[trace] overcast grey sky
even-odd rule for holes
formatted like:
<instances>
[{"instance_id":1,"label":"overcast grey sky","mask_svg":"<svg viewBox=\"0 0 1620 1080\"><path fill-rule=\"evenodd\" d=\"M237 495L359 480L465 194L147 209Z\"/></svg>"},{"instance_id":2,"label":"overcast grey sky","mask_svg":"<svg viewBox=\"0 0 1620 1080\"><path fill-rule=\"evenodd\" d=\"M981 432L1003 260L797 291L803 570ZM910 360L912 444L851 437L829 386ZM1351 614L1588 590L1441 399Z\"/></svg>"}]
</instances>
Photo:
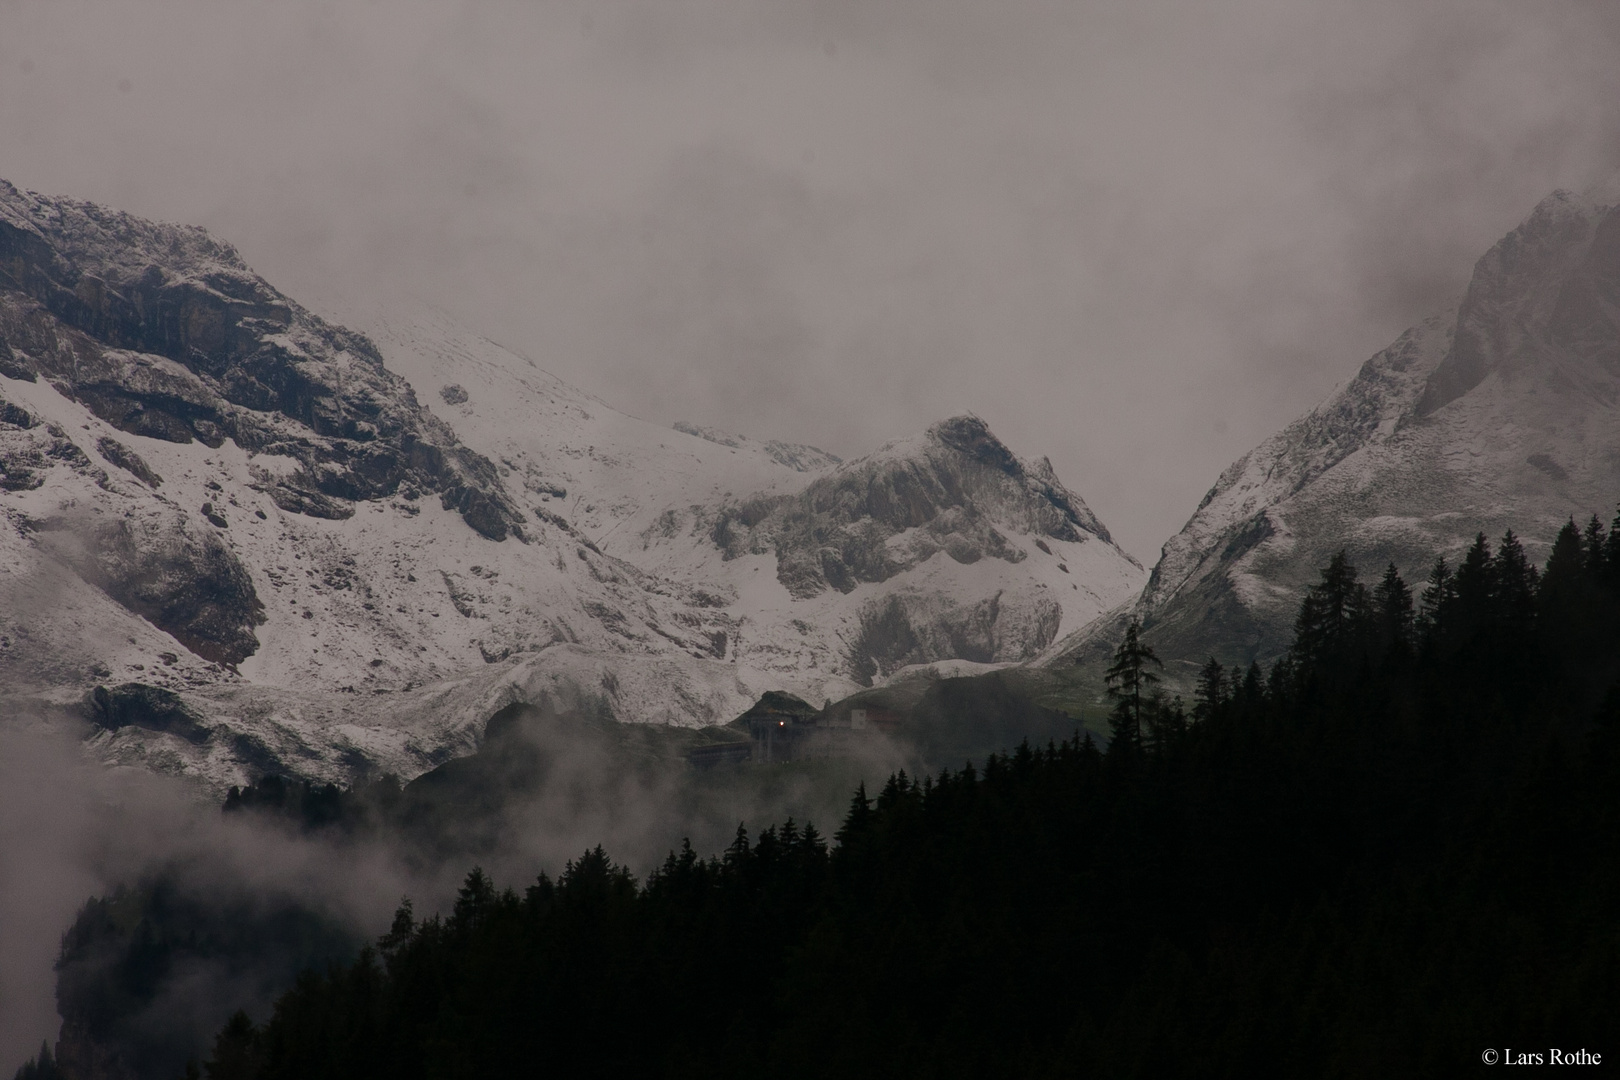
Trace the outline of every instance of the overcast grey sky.
<instances>
[{"instance_id":1,"label":"overcast grey sky","mask_svg":"<svg viewBox=\"0 0 1620 1080\"><path fill-rule=\"evenodd\" d=\"M282 290L315 306L329 292L423 297L617 407L663 424L683 419L856 455L954 412L976 411L1021 454L1046 456L1134 554L1149 563L1227 463L1349 378L1363 360L1461 290L1473 260L1554 187L1584 187L1620 165L1620 4L1610 0L1229 0L1223 3L815 0L787 2L301 2L0 0L0 175L25 187L210 227Z\"/></svg>"}]
</instances>

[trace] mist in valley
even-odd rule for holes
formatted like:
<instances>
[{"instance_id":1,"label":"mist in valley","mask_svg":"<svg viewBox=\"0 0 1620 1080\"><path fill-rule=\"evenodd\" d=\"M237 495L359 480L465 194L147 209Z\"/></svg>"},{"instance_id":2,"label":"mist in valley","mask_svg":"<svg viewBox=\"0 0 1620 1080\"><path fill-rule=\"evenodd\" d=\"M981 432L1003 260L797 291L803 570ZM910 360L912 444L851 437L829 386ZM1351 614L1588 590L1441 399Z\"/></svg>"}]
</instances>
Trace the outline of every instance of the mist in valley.
<instances>
[{"instance_id":1,"label":"mist in valley","mask_svg":"<svg viewBox=\"0 0 1620 1080\"><path fill-rule=\"evenodd\" d=\"M742 825L752 833L791 818L833 834L858 783L873 786L914 758L902 747L878 740L866 755L767 767L735 765L697 771L656 730L628 740L598 721L521 708L492 734L479 754L450 763L402 791L390 780L348 793L345 819L314 827L299 816L258 810L224 814L218 797L190 781L134 769L109 769L84 754L85 728L18 715L0 729L0 1072L8 1073L58 1034L56 965L63 937L88 899L156 886L177 923L217 929L234 921L268 938L260 948L232 938L227 956L180 951L150 1000L118 1019L118 1035L140 1046L205 1051L214 1033L238 1007L260 1020L297 972L296 960L342 960L387 930L395 908L408 897L419 917L447 911L467 871L479 865L501 886L521 890L543 872L556 877L569 861L598 846L641 878L686 841L704 858L724 850ZM116 980L115 958L91 956L64 977L103 988Z\"/></svg>"}]
</instances>

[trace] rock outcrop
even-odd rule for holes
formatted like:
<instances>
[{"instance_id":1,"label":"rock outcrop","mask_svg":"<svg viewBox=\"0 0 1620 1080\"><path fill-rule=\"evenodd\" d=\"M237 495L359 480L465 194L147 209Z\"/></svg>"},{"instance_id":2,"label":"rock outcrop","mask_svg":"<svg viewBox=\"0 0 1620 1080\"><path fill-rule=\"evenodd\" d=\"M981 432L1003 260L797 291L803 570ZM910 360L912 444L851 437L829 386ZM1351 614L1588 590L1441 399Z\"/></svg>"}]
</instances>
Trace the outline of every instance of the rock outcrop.
<instances>
[{"instance_id":1,"label":"rock outcrop","mask_svg":"<svg viewBox=\"0 0 1620 1080\"><path fill-rule=\"evenodd\" d=\"M260 646L253 628L265 622L265 611L248 570L212 528L195 526L184 513L172 511L90 522L70 515L41 521L37 535L40 544L133 614L137 614L204 660L234 666L251 656Z\"/></svg>"},{"instance_id":2,"label":"rock outcrop","mask_svg":"<svg viewBox=\"0 0 1620 1080\"><path fill-rule=\"evenodd\" d=\"M1059 601L1042 590L1001 591L968 604L950 596L908 589L889 593L861 605L858 631L850 646L850 662L857 680L868 687L874 680L908 666L953 659L982 663L1019 663L1037 659L1054 640L1064 616Z\"/></svg>"},{"instance_id":3,"label":"rock outcrop","mask_svg":"<svg viewBox=\"0 0 1620 1080\"><path fill-rule=\"evenodd\" d=\"M522 532L523 515L505 493L492 463L461 445L445 425L419 406L410 385L386 369L374 345L362 335L327 323L288 300L247 268L233 249L195 228L156 224L90 204L23 193L0 180L0 353L9 372L46 379L112 426L130 434L218 448L228 438L249 451L291 458L299 468L278 483L285 509L333 517L335 502L389 498L406 485L439 493L475 530L495 541Z\"/></svg>"},{"instance_id":4,"label":"rock outcrop","mask_svg":"<svg viewBox=\"0 0 1620 1080\"><path fill-rule=\"evenodd\" d=\"M920 439L894 444L817 479L797 494L758 497L721 508L711 528L712 540L731 559L746 553L775 553L780 583L796 598L811 598L830 588L848 594L860 583L883 583L943 551L961 565L992 557L1016 564L1027 554L1010 541L1003 528L1075 543L1092 541L1113 546L1108 533L1080 498L1062 486L1045 458L1031 467L1006 448L977 417L961 416L936 424Z\"/></svg>"},{"instance_id":5,"label":"rock outcrop","mask_svg":"<svg viewBox=\"0 0 1620 1080\"><path fill-rule=\"evenodd\" d=\"M842 460L837 456L813 446L769 440L762 444L742 436L678 420L673 426L674 430L729 448L760 447L769 458L798 472L817 472L836 466Z\"/></svg>"}]
</instances>

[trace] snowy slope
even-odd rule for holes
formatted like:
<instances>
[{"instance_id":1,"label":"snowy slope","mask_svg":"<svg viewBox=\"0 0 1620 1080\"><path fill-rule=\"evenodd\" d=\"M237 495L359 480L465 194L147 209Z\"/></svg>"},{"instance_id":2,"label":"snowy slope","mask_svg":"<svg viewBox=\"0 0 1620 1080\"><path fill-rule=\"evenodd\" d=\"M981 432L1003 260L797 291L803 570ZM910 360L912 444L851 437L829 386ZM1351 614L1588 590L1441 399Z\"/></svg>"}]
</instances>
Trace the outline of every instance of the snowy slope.
<instances>
[{"instance_id":1,"label":"snowy slope","mask_svg":"<svg viewBox=\"0 0 1620 1080\"><path fill-rule=\"evenodd\" d=\"M562 515L600 548L617 554L626 549L623 537L637 535L668 506L708 502L777 485L800 486L805 475L773 457L764 444L733 436L729 446L620 413L598 399L570 387L529 360L467 330L430 306L413 305L392 311L344 310L345 322L365 331L378 345L389 369L402 375L463 442L501 464L509 488L522 491L532 509Z\"/></svg>"},{"instance_id":2,"label":"snowy slope","mask_svg":"<svg viewBox=\"0 0 1620 1080\"><path fill-rule=\"evenodd\" d=\"M517 699L642 722L690 725L729 721L768 688L835 698L907 664L1021 661L1138 589L1142 573L1045 463L1025 464L972 418L958 418L850 464L809 447L657 426L620 413L426 307L343 316L369 336L316 316L278 293L207 234L0 187L0 685L12 701L67 708L104 686L92 747L107 760L193 774L218 787L269 769L340 781L379 768L408 777L475 746L490 713ZM135 683L180 695L172 700L115 688ZM835 550L808 545L805 521Z\"/></svg>"},{"instance_id":3,"label":"snowy slope","mask_svg":"<svg viewBox=\"0 0 1620 1080\"><path fill-rule=\"evenodd\" d=\"M1620 496L1620 183L1620 177L1583 196L1556 192L1480 260L1460 306L1426 321L1363 365L1357 376L1324 403L1228 467L1180 533L1169 541L1137 601L1064 643L1058 653L1094 664L1125 619L1139 617L1160 654L1187 667L1210 654L1240 662L1275 656L1286 646L1300 595L1335 551L1343 547L1366 575L1394 562L1410 583L1421 582L1437 554L1455 555L1482 530L1493 540L1512 527L1540 555L1564 521L1597 513L1607 520Z\"/></svg>"},{"instance_id":4,"label":"snowy slope","mask_svg":"<svg viewBox=\"0 0 1620 1080\"><path fill-rule=\"evenodd\" d=\"M376 340L390 368L406 376L422 399L430 399L461 440L499 462L510 487L522 483L536 516L560 512L605 553L685 589L711 611L705 632L726 635L723 657L816 700L837 696L904 663L956 658L1007 663L1033 659L1061 632L1082 625L1136 589L1142 569L1115 546L1080 498L1062 487L1046 462L1027 467L984 430L978 435L1006 459L988 473L1007 479L1006 467L1035 479L1003 492L987 484L964 500L943 492L916 513L920 525L880 524L860 509L823 524L845 533L876 527L887 552L913 549L887 573L844 590L793 591L783 583L781 546L768 539L741 546L716 541L717 532L762 507L793 507L817 490L835 491L921 464L920 472L958 482L970 452L944 445L935 430L893 443L848 464L814 448L752 439L683 424L672 431L620 413L427 307L387 312L348 310L344 317ZM908 653L875 657L860 653L867 626L900 606L926 637ZM997 522L1016 542L1004 558L980 559L982 539L945 531L946 545L927 538L966 511L985 529Z\"/></svg>"}]
</instances>

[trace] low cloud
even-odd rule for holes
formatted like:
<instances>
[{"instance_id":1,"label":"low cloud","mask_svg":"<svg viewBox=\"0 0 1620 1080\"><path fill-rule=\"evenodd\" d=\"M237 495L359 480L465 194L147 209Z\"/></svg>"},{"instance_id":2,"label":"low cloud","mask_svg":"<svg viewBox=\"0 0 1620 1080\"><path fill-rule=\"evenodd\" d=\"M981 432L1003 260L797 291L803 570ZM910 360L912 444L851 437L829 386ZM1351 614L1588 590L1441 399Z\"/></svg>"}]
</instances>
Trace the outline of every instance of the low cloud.
<instances>
[{"instance_id":1,"label":"low cloud","mask_svg":"<svg viewBox=\"0 0 1620 1080\"><path fill-rule=\"evenodd\" d=\"M420 884L386 850L335 850L247 820L227 820L184 781L131 769L109 769L84 758L74 726L59 719L41 720L13 708L0 721L0 1074L7 1075L45 1041L55 1042L59 1023L54 997L56 960L63 935L86 900L166 870L187 889L208 897L249 896L299 903L368 937L405 892ZM218 978L193 970L181 982L220 989Z\"/></svg>"},{"instance_id":2,"label":"low cloud","mask_svg":"<svg viewBox=\"0 0 1620 1080\"><path fill-rule=\"evenodd\" d=\"M10 0L0 50L0 174L25 185L211 227L292 295L314 303L344 289L373 299L421 296L620 408L665 423L680 419L859 454L949 414L975 410L1021 453L1047 456L1134 553L1149 560L1225 464L1293 418L1406 328L1459 293L1473 261L1555 186L1581 188L1620 164L1620 8L1600 0L1380 0L1351 4L1234 3L874 5L835 0L804 3L421 3L301 2L251 7L173 0L137 5Z\"/></svg>"},{"instance_id":3,"label":"low cloud","mask_svg":"<svg viewBox=\"0 0 1620 1080\"><path fill-rule=\"evenodd\" d=\"M468 869L480 864L502 885L521 889L543 871L556 876L568 860L597 845L643 876L687 837L704 856L725 848L742 822L753 832L791 816L834 833L857 782L876 783L901 761L895 749L878 744L867 758L822 763L803 769L691 770L671 751L663 729L626 729L572 717L532 715L512 726L481 755L455 762L378 828L302 831L282 817L253 813L226 814L188 780L125 768L110 769L85 757L76 724L15 709L0 728L0 1075L5 1075L58 1033L55 963L63 936L88 898L161 881L179 904L271 926L276 918L301 911L361 942L382 933L401 898L409 895L422 915L447 908ZM206 1045L206 1037L238 1006L263 1014L287 980L287 960L276 955L205 958L182 953L145 1010L122 1017L120 1029L157 1045ZM78 969L81 977L113 961L92 956Z\"/></svg>"}]
</instances>

